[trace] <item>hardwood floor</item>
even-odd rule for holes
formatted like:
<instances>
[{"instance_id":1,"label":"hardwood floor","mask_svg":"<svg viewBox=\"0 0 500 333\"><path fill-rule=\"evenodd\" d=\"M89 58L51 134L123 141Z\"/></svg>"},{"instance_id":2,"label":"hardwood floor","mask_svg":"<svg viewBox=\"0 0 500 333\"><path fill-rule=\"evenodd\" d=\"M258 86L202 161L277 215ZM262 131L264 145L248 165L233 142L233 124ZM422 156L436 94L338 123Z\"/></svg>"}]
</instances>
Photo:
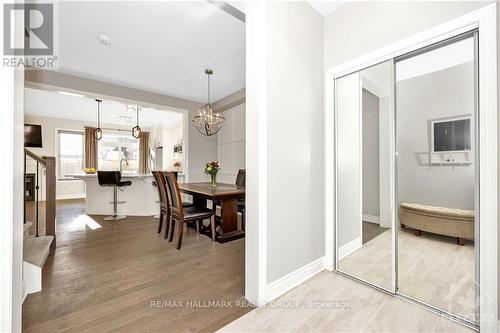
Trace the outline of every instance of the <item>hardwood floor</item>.
<instances>
[{"instance_id":1,"label":"hardwood floor","mask_svg":"<svg viewBox=\"0 0 500 333\"><path fill-rule=\"evenodd\" d=\"M190 227L184 235L183 248L179 251L175 251L175 242L169 243L156 233L158 220L151 217L132 217L116 222L104 221L101 216L89 216L83 214L84 201L58 202L57 247L55 253L50 255L43 270L43 291L28 296L23 305L23 332L185 332L210 332L215 331L250 311L251 307L236 306L236 301L244 301L244 239L224 244L214 243L206 236L199 236ZM208 301L229 301L225 305L220 302L209 305Z\"/></svg>"}]
</instances>

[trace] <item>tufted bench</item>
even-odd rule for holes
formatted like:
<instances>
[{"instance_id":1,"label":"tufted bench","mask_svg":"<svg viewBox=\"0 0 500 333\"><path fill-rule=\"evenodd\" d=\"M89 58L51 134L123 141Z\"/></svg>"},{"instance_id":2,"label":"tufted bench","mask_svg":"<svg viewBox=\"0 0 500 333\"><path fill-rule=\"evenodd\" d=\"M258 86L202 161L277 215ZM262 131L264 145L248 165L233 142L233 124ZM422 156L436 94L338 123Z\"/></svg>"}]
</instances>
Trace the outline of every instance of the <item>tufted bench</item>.
<instances>
[{"instance_id":1,"label":"tufted bench","mask_svg":"<svg viewBox=\"0 0 500 333\"><path fill-rule=\"evenodd\" d=\"M460 246L465 244L465 239L474 240L474 222L475 218L473 210L467 210L408 203L400 203L400 223L403 228L408 227L415 229L415 235L420 236L422 230L423 231L457 238L457 242Z\"/></svg>"}]
</instances>

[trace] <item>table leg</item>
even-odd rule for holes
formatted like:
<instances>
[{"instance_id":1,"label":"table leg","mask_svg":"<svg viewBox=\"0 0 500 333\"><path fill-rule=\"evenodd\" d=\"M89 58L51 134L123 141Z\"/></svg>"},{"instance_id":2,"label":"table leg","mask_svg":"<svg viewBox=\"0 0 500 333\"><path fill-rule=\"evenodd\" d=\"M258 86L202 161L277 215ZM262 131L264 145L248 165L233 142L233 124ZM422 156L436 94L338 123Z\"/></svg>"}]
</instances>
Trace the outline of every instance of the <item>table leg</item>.
<instances>
[{"instance_id":1,"label":"table leg","mask_svg":"<svg viewBox=\"0 0 500 333\"><path fill-rule=\"evenodd\" d=\"M221 200L221 225L222 233L218 236L217 241L223 243L240 238L244 237L244 232L238 229L238 219L237 204L238 200L235 198L230 198Z\"/></svg>"}]
</instances>

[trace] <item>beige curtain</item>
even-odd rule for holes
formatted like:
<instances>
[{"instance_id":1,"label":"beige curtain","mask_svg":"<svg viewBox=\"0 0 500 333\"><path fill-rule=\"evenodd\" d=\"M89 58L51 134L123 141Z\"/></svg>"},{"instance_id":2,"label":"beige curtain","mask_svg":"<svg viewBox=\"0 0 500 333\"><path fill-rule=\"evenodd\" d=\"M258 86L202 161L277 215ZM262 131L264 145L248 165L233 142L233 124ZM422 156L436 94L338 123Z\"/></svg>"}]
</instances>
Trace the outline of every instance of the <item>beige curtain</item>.
<instances>
[{"instance_id":1,"label":"beige curtain","mask_svg":"<svg viewBox=\"0 0 500 333\"><path fill-rule=\"evenodd\" d=\"M94 136L94 132L95 128L85 127L85 149L84 147L85 154L85 168L93 168L97 169L98 162L98 145L97 141Z\"/></svg>"},{"instance_id":2,"label":"beige curtain","mask_svg":"<svg viewBox=\"0 0 500 333\"><path fill-rule=\"evenodd\" d=\"M141 174L145 174L149 173L149 132L141 132L139 139L139 173Z\"/></svg>"}]
</instances>

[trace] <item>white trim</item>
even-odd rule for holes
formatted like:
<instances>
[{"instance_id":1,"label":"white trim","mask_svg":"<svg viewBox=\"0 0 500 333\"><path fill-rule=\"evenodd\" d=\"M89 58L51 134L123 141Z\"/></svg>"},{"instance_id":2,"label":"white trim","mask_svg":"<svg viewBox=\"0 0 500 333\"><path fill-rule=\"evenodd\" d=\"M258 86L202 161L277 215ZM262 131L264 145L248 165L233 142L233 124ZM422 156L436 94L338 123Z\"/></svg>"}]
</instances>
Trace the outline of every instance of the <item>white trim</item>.
<instances>
[{"instance_id":1,"label":"white trim","mask_svg":"<svg viewBox=\"0 0 500 333\"><path fill-rule=\"evenodd\" d=\"M246 138L245 145L246 175L247 179L246 186L246 199L245 262L245 298L256 305L264 304L266 300L267 268L267 203L268 199L267 182L267 59L267 6L265 1L249 1L239 3L243 7L246 17L246 97L245 126Z\"/></svg>"},{"instance_id":2,"label":"white trim","mask_svg":"<svg viewBox=\"0 0 500 333\"><path fill-rule=\"evenodd\" d=\"M266 303L267 303L279 297L312 277L325 269L325 257L320 257L312 262L292 272L269 284L266 288Z\"/></svg>"},{"instance_id":3,"label":"white trim","mask_svg":"<svg viewBox=\"0 0 500 333\"><path fill-rule=\"evenodd\" d=\"M344 245L339 248L339 261L348 256L349 255L362 247L362 236L351 241Z\"/></svg>"},{"instance_id":4,"label":"white trim","mask_svg":"<svg viewBox=\"0 0 500 333\"><path fill-rule=\"evenodd\" d=\"M335 174L334 163L335 159L334 144L334 79L371 66L477 28L479 32L479 86L480 158L480 184L479 188L481 200L480 205L481 218L480 239L480 296L481 300L480 313L480 330L495 333L498 329L498 208L498 141L497 76L496 3L492 3L477 10L415 35L342 64L326 70L325 83L325 190L325 229L326 267L332 271L335 266L335 241L334 222Z\"/></svg>"},{"instance_id":5,"label":"white trim","mask_svg":"<svg viewBox=\"0 0 500 333\"><path fill-rule=\"evenodd\" d=\"M365 222L375 223L376 224L380 224L380 217L378 216L373 215L369 214L363 214L362 216L362 220Z\"/></svg>"},{"instance_id":6,"label":"white trim","mask_svg":"<svg viewBox=\"0 0 500 333\"><path fill-rule=\"evenodd\" d=\"M496 332L498 328L498 187L498 135L497 82L497 55L496 2L485 7L478 12L479 30L479 110L479 185L480 201L479 205L480 223L479 237L480 303L480 329L484 332Z\"/></svg>"},{"instance_id":7,"label":"white trim","mask_svg":"<svg viewBox=\"0 0 500 333\"><path fill-rule=\"evenodd\" d=\"M56 183L62 181L74 180L75 179L67 178L60 178L59 171L60 173L59 166L60 168L59 162L60 164L59 153L59 132L69 132L80 133L82 136L82 154L83 152L82 161L82 170L84 169L85 165L85 130L83 129L73 129L61 128L57 127L55 128L54 129L55 133L54 138L55 136L54 149L54 156L56 159Z\"/></svg>"}]
</instances>

